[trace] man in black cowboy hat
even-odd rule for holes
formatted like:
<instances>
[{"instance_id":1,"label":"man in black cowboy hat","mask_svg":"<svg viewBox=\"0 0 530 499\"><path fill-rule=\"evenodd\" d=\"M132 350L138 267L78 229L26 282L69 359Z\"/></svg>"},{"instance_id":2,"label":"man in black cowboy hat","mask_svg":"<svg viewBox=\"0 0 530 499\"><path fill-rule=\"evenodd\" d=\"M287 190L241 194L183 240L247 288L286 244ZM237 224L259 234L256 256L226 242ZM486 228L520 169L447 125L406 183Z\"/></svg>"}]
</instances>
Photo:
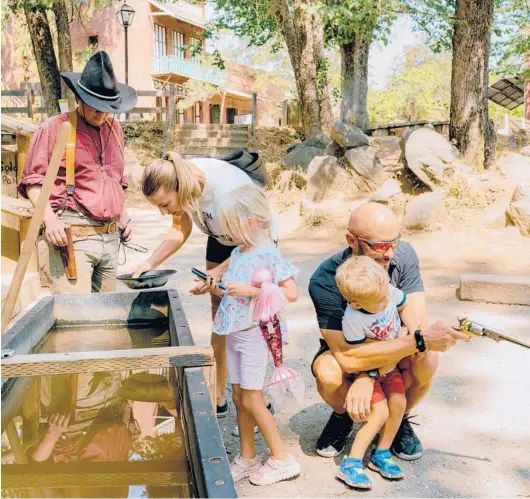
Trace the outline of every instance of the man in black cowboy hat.
<instances>
[{"instance_id":1,"label":"man in black cowboy hat","mask_svg":"<svg viewBox=\"0 0 530 499\"><path fill-rule=\"evenodd\" d=\"M38 242L38 257L41 274L47 281L53 293L85 293L115 290L120 236L124 239L130 239L132 232L124 202L127 182L124 172L124 138L122 129L113 115L129 111L137 104L136 90L117 81L107 52L100 51L92 56L82 73L62 72L62 77L76 96L77 110L50 117L33 136L18 191L35 205L39 195L58 133L63 122L70 121L72 128L66 152L57 176L44 217L44 230ZM68 244L65 227L71 228L77 273L77 279L66 275L61 248Z\"/></svg>"}]
</instances>

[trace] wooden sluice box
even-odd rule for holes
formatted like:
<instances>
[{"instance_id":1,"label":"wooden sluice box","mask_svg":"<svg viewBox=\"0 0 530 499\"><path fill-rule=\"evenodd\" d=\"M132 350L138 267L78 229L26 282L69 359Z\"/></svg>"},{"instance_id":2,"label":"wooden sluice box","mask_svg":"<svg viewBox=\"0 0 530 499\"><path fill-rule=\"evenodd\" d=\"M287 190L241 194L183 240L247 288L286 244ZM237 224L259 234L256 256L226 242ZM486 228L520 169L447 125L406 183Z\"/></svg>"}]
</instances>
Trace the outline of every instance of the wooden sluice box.
<instances>
[{"instance_id":1,"label":"wooden sluice box","mask_svg":"<svg viewBox=\"0 0 530 499\"><path fill-rule=\"evenodd\" d=\"M169 289L158 290L45 297L15 322L2 338L2 369L2 497L237 497L212 403L215 398L215 370L212 348L195 346L177 292Z\"/></svg>"}]
</instances>

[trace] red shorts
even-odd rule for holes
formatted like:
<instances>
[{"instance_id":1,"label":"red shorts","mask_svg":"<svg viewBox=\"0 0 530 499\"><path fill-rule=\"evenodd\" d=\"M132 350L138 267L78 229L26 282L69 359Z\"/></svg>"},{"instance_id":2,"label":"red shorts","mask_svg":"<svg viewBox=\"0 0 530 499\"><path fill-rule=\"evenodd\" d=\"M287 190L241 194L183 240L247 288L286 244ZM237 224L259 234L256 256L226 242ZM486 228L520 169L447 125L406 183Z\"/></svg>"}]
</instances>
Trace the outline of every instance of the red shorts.
<instances>
[{"instance_id":1,"label":"red shorts","mask_svg":"<svg viewBox=\"0 0 530 499\"><path fill-rule=\"evenodd\" d=\"M373 393L371 401L371 405L375 404L384 400L393 394L405 394L405 389L403 379L400 371L396 367L392 371L385 375L379 377L375 382L373 388Z\"/></svg>"}]
</instances>

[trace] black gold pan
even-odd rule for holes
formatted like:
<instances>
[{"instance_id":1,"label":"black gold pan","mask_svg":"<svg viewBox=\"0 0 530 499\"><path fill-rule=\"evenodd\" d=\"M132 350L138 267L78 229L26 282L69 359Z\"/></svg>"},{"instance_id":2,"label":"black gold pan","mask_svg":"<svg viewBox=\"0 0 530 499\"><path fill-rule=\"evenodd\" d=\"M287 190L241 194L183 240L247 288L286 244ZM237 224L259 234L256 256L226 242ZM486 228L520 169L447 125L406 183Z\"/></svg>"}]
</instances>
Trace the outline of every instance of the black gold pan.
<instances>
[{"instance_id":1,"label":"black gold pan","mask_svg":"<svg viewBox=\"0 0 530 499\"><path fill-rule=\"evenodd\" d=\"M124 274L117 276L117 279L123 282L127 286L132 289L146 289L164 286L167 282L170 276L176 273L176 270L155 270L153 271L146 272L135 278L132 277L132 273Z\"/></svg>"}]
</instances>

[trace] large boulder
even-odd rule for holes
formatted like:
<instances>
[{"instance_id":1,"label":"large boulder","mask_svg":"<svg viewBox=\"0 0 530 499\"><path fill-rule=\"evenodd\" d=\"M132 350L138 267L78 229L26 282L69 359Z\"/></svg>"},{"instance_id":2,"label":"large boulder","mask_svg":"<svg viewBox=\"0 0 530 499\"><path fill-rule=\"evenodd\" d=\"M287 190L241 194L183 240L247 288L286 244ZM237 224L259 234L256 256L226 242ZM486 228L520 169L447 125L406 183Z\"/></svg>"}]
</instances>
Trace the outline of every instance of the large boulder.
<instances>
[{"instance_id":1,"label":"large boulder","mask_svg":"<svg viewBox=\"0 0 530 499\"><path fill-rule=\"evenodd\" d=\"M340 146L336 141L332 140L330 144L328 145L324 151L324 154L329 156L333 156L339 158L343 157L345 153L345 149Z\"/></svg>"},{"instance_id":2,"label":"large boulder","mask_svg":"<svg viewBox=\"0 0 530 499\"><path fill-rule=\"evenodd\" d=\"M371 202L376 202L388 206L396 215L400 221L403 217L405 208L406 199L398 182L394 179L391 178L386 180L383 184L377 191L373 193L370 199Z\"/></svg>"},{"instance_id":3,"label":"large boulder","mask_svg":"<svg viewBox=\"0 0 530 499\"><path fill-rule=\"evenodd\" d=\"M356 184L360 192L372 192L380 187L384 181L384 172L382 164L378 156L376 148L371 146L362 146L346 151L345 156L352 169L352 174Z\"/></svg>"},{"instance_id":4,"label":"large boulder","mask_svg":"<svg viewBox=\"0 0 530 499\"><path fill-rule=\"evenodd\" d=\"M313 158L319 156L323 156L324 153L322 148L310 147L298 147L286 154L281 160L281 164L284 166L299 166L306 170Z\"/></svg>"},{"instance_id":5,"label":"large boulder","mask_svg":"<svg viewBox=\"0 0 530 499\"><path fill-rule=\"evenodd\" d=\"M519 154L523 155L528 156L530 157L530 145L528 145L524 147L519 151Z\"/></svg>"},{"instance_id":6,"label":"large boulder","mask_svg":"<svg viewBox=\"0 0 530 499\"><path fill-rule=\"evenodd\" d=\"M510 204L506 212L506 218L507 224L515 226L523 236L530 237L530 182L524 182L519 184L515 190Z\"/></svg>"},{"instance_id":7,"label":"large boulder","mask_svg":"<svg viewBox=\"0 0 530 499\"><path fill-rule=\"evenodd\" d=\"M125 146L124 153L124 170L128 179L129 186L128 188L132 191L142 191L142 179L144 167L140 163L135 152L131 149Z\"/></svg>"},{"instance_id":8,"label":"large boulder","mask_svg":"<svg viewBox=\"0 0 530 499\"><path fill-rule=\"evenodd\" d=\"M432 190L436 190L438 185L448 181L454 172L454 162L456 158L453 145L442 136L433 130L426 128L420 128L403 135L401 143L402 155L402 159L406 167L410 169L418 178L420 181Z\"/></svg>"},{"instance_id":9,"label":"large boulder","mask_svg":"<svg viewBox=\"0 0 530 499\"><path fill-rule=\"evenodd\" d=\"M313 136L311 136L299 143L293 144L287 149L287 153L288 153L298 148L309 147L315 147L324 150L328 145L332 143L332 139L325 134L320 132Z\"/></svg>"},{"instance_id":10,"label":"large boulder","mask_svg":"<svg viewBox=\"0 0 530 499\"><path fill-rule=\"evenodd\" d=\"M360 128L354 125L348 125L339 120L335 120L332 125L331 134L331 138L341 146L342 148L347 149L355 148L369 145L369 138Z\"/></svg>"},{"instance_id":11,"label":"large boulder","mask_svg":"<svg viewBox=\"0 0 530 499\"><path fill-rule=\"evenodd\" d=\"M409 229L424 229L429 227L438 217L444 209L444 202L442 192L434 192L432 193L425 193L409 201L406 206L403 222L404 226Z\"/></svg>"},{"instance_id":12,"label":"large boulder","mask_svg":"<svg viewBox=\"0 0 530 499\"><path fill-rule=\"evenodd\" d=\"M498 163L500 171L510 179L521 182L530 181L530 156L514 153L510 153L500 160Z\"/></svg>"},{"instance_id":13,"label":"large boulder","mask_svg":"<svg viewBox=\"0 0 530 499\"><path fill-rule=\"evenodd\" d=\"M357 190L350 173L339 166L336 158L331 156L321 156L313 158L308 168L307 177L306 198L312 202L318 203L332 196L339 198L348 199L355 197Z\"/></svg>"}]
</instances>

